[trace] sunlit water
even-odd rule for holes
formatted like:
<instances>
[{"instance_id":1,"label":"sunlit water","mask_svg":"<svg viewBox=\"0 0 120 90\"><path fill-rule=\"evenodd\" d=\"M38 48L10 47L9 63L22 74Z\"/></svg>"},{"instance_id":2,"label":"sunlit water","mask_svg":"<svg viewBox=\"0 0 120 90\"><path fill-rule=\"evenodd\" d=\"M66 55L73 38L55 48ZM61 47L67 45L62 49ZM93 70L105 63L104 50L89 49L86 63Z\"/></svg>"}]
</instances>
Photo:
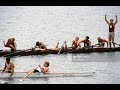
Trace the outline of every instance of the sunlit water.
<instances>
[{"instance_id":1,"label":"sunlit water","mask_svg":"<svg viewBox=\"0 0 120 90\"><path fill-rule=\"evenodd\" d=\"M53 48L55 47L57 42L60 42L60 46L62 45L64 40L66 40L69 47L71 45L71 41L77 36L81 38L79 39L84 39L87 34L91 38L92 44L96 44L97 42L97 37L100 36L107 39L108 37L108 26L105 21L104 19L104 15L107 14L107 18L109 19L111 18L115 19L115 15L119 16L118 17L118 23L116 24L115 33L115 42L119 43L120 25L119 21L120 19L120 7L116 6L98 6L89 6L91 7L85 6L1 6L0 9L0 49L4 48L3 47L3 40L7 40L10 37L14 37L16 38L17 48L20 49L25 49L30 48L34 45L36 41L42 41L46 44L48 48ZM14 78L13 80L3 79L1 80L7 80L11 84L50 84L89 84L104 83L106 84L111 83L113 84L120 83L120 71L119 73L120 67L120 53L118 52L112 52L110 53L98 53L78 54L74 54L52 55L48 55L40 56L42 55L31 56L17 57L11 58L12 61L15 65L15 71L20 72L27 71L33 68L38 64L43 64L45 60L50 62L50 68L49 66L50 71L55 72L73 72L90 71L94 71L97 73L93 76L87 77L63 77L41 78L26 78L24 82L19 82L19 78ZM0 59L0 68L4 68L5 59L6 58L2 57Z\"/></svg>"}]
</instances>

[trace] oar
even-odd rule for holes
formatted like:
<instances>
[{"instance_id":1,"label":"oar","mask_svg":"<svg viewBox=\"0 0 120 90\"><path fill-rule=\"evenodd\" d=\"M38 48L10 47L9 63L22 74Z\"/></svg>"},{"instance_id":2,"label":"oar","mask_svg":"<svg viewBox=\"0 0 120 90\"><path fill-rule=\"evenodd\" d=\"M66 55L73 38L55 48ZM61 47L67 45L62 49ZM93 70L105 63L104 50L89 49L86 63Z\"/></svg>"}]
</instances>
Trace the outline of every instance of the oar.
<instances>
[{"instance_id":1,"label":"oar","mask_svg":"<svg viewBox=\"0 0 120 90\"><path fill-rule=\"evenodd\" d=\"M0 69L0 71L7 70L5 69Z\"/></svg>"},{"instance_id":2,"label":"oar","mask_svg":"<svg viewBox=\"0 0 120 90\"><path fill-rule=\"evenodd\" d=\"M64 42L59 51L58 53L59 55L61 51L65 43L66 42Z\"/></svg>"},{"instance_id":3,"label":"oar","mask_svg":"<svg viewBox=\"0 0 120 90\"><path fill-rule=\"evenodd\" d=\"M120 47L120 44L114 43L113 44L119 45Z\"/></svg>"},{"instance_id":4,"label":"oar","mask_svg":"<svg viewBox=\"0 0 120 90\"><path fill-rule=\"evenodd\" d=\"M0 84L8 84L9 81L3 81L0 77ZM4 69L0 69L0 71L6 70ZM0 72L0 73L4 73L2 72Z\"/></svg>"},{"instance_id":5,"label":"oar","mask_svg":"<svg viewBox=\"0 0 120 90\"><path fill-rule=\"evenodd\" d=\"M110 42L112 43L120 46L120 44L115 43L110 41L107 42L111 43Z\"/></svg>"},{"instance_id":6,"label":"oar","mask_svg":"<svg viewBox=\"0 0 120 90\"><path fill-rule=\"evenodd\" d=\"M39 66L37 64L37 66L24 76L20 81L22 81L31 74L34 70L35 69Z\"/></svg>"},{"instance_id":7,"label":"oar","mask_svg":"<svg viewBox=\"0 0 120 90\"><path fill-rule=\"evenodd\" d=\"M89 46L85 47L82 48L90 48L93 47L91 48L98 46L96 45L100 45L101 44L97 44Z\"/></svg>"}]
</instances>

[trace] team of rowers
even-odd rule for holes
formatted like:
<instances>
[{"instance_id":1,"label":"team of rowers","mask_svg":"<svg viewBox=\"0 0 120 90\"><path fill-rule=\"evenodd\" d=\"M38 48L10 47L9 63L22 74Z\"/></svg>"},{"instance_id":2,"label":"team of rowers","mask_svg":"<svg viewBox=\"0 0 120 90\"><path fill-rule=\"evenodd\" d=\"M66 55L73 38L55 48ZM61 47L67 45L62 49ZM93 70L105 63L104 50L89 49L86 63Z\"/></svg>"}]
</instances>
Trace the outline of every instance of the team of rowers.
<instances>
[{"instance_id":1,"label":"team of rowers","mask_svg":"<svg viewBox=\"0 0 120 90\"><path fill-rule=\"evenodd\" d=\"M111 49L111 47L112 43L114 48L115 46L114 39L115 35L114 30L115 32L115 26L118 21L117 17L116 15L116 20L117 21L113 22L115 20L111 19L110 20L109 22L107 19L105 14L105 20L109 27L109 35L108 40L106 39L104 39L100 37L97 38L98 42L98 44L96 44L98 48L104 48L106 42L107 46L108 49L109 45ZM79 37L76 37L74 41L73 39L72 46L71 47L67 47L66 41L64 42L65 46L64 50L65 48L65 50L68 49L72 49L70 48L74 49L78 49L81 48L81 43L84 43L84 47L88 47L91 46L91 41L89 40L89 36L85 36L87 37L83 40L79 40ZM8 39L7 43L6 44L4 40L3 42L5 47L3 48L3 52L15 51L17 46L15 42L15 38L12 38ZM33 50L46 50L47 48L47 46L42 42L36 42L35 48L34 46L32 49ZM58 48L59 43L57 43L57 45L54 49L54 50L58 50L61 48Z\"/></svg>"},{"instance_id":2,"label":"team of rowers","mask_svg":"<svg viewBox=\"0 0 120 90\"><path fill-rule=\"evenodd\" d=\"M104 39L100 37L97 38L98 42L98 44L94 45L98 48L104 48L105 46L105 42L107 45L107 49L108 47L113 48L111 47L113 43L113 47L115 47L114 39L115 35L114 30L115 32L115 26L118 21L117 17L116 15L116 20L117 21L113 22L115 20L111 19L110 18L110 23L107 19L105 14L105 20L107 23L109 27L109 35L108 40L106 39ZM82 48L81 45L81 43L84 43L84 47L90 47L91 45L91 41L89 40L89 36L86 36L85 39L81 40L79 40L79 37L76 37L73 41L71 47L67 47L67 44L65 40L64 45L65 45L64 50L73 49L78 49ZM8 39L8 40L6 44L4 40L3 42L5 47L3 48L3 52L14 51L15 51L17 46L15 40L15 38L12 38ZM30 71L29 72L24 78L23 76L23 80L24 80L26 76L32 74L30 73L38 72L42 72L44 73L48 71L49 62L45 62L42 68L41 65L37 65L36 68L35 68ZM10 63L10 59L8 56L6 59L5 68L4 66L3 72L6 72L11 73L11 74L9 78L11 78L14 72L14 65L11 61ZM35 47L32 47L31 50L46 50L47 48L47 47L44 43L40 42L36 42L36 43ZM59 43L57 43L57 46L52 50L58 50L58 51L62 48L58 48Z\"/></svg>"},{"instance_id":3,"label":"team of rowers","mask_svg":"<svg viewBox=\"0 0 120 90\"><path fill-rule=\"evenodd\" d=\"M85 39L81 40L79 40L79 37L75 37L75 38L72 42L72 43L71 47L67 47L67 45L66 40L64 43L65 47L64 45L64 50L66 50L73 49L73 50L82 48L81 45L82 42L84 45L84 47L90 47L91 45L91 41L89 40L89 36L86 36ZM5 47L3 48L3 52L8 52L17 50L16 49L16 45L17 47L15 40L15 38L8 39L8 41L5 45L5 41L4 44ZM107 45L107 49L109 46L110 43L112 43L107 40L100 37L98 37L98 45L97 43L95 47L102 48L106 47L105 46L105 42ZM33 50L42 50L40 51L44 50L43 51L47 49L47 46L42 42L36 42L35 46L30 49ZM58 50L59 52L60 48L58 47L59 45L59 43L57 43L56 47L51 50ZM113 42L114 48L115 46Z\"/></svg>"},{"instance_id":4,"label":"team of rowers","mask_svg":"<svg viewBox=\"0 0 120 90\"><path fill-rule=\"evenodd\" d=\"M34 69L28 71L26 76L21 79L23 80L28 76L33 73L39 72L40 73L45 73L49 71L49 67L48 69L50 63L47 61L45 61L43 65L38 64ZM8 79L12 79L12 75L14 74L14 69L15 67L13 62L11 62L11 58L9 57L7 57L6 60L4 68L1 70L0 71L2 71L2 73L11 73L9 77L8 78Z\"/></svg>"}]
</instances>

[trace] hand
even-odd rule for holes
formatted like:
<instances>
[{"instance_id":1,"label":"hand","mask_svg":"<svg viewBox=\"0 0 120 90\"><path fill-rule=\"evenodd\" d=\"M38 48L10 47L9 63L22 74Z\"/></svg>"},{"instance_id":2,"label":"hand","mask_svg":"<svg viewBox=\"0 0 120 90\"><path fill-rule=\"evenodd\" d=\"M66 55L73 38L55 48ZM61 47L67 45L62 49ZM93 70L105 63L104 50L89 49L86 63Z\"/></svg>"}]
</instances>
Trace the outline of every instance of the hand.
<instances>
[{"instance_id":1,"label":"hand","mask_svg":"<svg viewBox=\"0 0 120 90\"><path fill-rule=\"evenodd\" d=\"M3 43L5 43L5 40L3 40Z\"/></svg>"},{"instance_id":2,"label":"hand","mask_svg":"<svg viewBox=\"0 0 120 90\"><path fill-rule=\"evenodd\" d=\"M40 63L38 66L39 67L41 67Z\"/></svg>"}]
</instances>

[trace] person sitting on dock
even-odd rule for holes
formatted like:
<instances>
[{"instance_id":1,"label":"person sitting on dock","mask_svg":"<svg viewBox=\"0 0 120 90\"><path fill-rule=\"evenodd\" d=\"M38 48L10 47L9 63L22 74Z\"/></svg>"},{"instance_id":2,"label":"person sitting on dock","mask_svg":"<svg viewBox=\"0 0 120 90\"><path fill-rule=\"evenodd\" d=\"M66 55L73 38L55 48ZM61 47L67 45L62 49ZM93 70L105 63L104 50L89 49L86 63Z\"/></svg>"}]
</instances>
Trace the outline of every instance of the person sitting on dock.
<instances>
[{"instance_id":1,"label":"person sitting on dock","mask_svg":"<svg viewBox=\"0 0 120 90\"><path fill-rule=\"evenodd\" d=\"M91 41L89 40L89 36L85 36L87 37L85 39L80 41L79 43L84 43L84 47L90 47L91 45Z\"/></svg>"},{"instance_id":2,"label":"person sitting on dock","mask_svg":"<svg viewBox=\"0 0 120 90\"><path fill-rule=\"evenodd\" d=\"M5 65L3 69L3 72L7 73L11 73L10 77L8 78L11 79L14 72L14 64L10 61L10 57L7 57L6 60Z\"/></svg>"},{"instance_id":3,"label":"person sitting on dock","mask_svg":"<svg viewBox=\"0 0 120 90\"><path fill-rule=\"evenodd\" d=\"M15 40L15 38L9 38L6 44L4 39L3 43L5 47L3 48L3 52L5 52L16 51L16 47L17 47Z\"/></svg>"},{"instance_id":4,"label":"person sitting on dock","mask_svg":"<svg viewBox=\"0 0 120 90\"><path fill-rule=\"evenodd\" d=\"M108 43L109 41L105 39L103 39L100 37L98 37L98 44L99 44L98 48L104 48L105 44L106 42L107 44L107 49L108 47Z\"/></svg>"}]
</instances>

